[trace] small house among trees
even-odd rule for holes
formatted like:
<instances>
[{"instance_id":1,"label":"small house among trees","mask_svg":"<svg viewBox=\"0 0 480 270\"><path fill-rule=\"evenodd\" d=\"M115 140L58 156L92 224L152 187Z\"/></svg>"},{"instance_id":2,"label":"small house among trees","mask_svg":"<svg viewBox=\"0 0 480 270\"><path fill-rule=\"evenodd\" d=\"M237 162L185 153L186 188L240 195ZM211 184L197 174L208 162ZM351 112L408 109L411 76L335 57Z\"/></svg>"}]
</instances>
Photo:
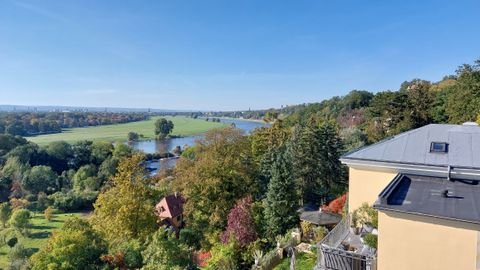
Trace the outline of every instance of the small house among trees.
<instances>
[{"instance_id":1,"label":"small house among trees","mask_svg":"<svg viewBox=\"0 0 480 270\"><path fill-rule=\"evenodd\" d=\"M157 215L161 224L172 228L177 232L183 225L183 204L185 203L185 199L177 193L164 197L155 207Z\"/></svg>"}]
</instances>

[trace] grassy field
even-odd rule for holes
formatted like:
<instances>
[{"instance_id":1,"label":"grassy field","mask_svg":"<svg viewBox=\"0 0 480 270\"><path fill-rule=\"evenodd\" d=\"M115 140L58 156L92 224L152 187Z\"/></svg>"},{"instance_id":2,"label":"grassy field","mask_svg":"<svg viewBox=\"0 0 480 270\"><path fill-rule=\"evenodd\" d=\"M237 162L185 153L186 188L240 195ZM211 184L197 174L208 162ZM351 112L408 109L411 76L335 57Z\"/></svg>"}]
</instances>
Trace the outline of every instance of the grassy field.
<instances>
[{"instance_id":1,"label":"grassy field","mask_svg":"<svg viewBox=\"0 0 480 270\"><path fill-rule=\"evenodd\" d=\"M145 139L150 139L154 138L154 122L160 117L153 117L149 120L122 124L100 126L92 127L80 128L64 129L62 133L43 135L32 137L27 137L28 140L40 145L44 145L54 141L65 141L70 143L82 140L103 141L112 141L126 140L128 132L132 131L144 135ZM208 122L203 119L195 119L183 117L164 117L174 122L174 129L171 135L182 136L188 136L203 133L211 129L225 126L221 123Z\"/></svg>"},{"instance_id":2,"label":"grassy field","mask_svg":"<svg viewBox=\"0 0 480 270\"><path fill-rule=\"evenodd\" d=\"M30 230L30 234L28 238L19 238L19 243L22 243L25 247L34 251L38 251L46 242L53 230L60 228L67 219L75 216L79 217L83 215L82 213L55 214L53 219L49 222L44 218L43 213L36 213L34 217L31 219L32 227ZM10 248L6 245L0 248L0 269L6 269L9 263L8 253Z\"/></svg>"},{"instance_id":3,"label":"grassy field","mask_svg":"<svg viewBox=\"0 0 480 270\"><path fill-rule=\"evenodd\" d=\"M300 270L312 270L314 267L317 259L315 254L299 253L297 253L295 263L296 261L295 269ZM290 258L286 258L282 260L282 261L278 266L273 269L275 270L289 270L290 268Z\"/></svg>"}]
</instances>

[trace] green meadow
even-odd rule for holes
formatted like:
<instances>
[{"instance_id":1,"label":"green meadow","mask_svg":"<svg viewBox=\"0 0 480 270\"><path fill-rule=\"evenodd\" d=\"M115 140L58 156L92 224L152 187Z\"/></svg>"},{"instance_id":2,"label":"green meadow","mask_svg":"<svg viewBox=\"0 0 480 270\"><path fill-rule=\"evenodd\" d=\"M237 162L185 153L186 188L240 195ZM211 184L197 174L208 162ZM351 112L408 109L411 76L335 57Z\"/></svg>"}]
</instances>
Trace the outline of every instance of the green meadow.
<instances>
[{"instance_id":1,"label":"green meadow","mask_svg":"<svg viewBox=\"0 0 480 270\"><path fill-rule=\"evenodd\" d=\"M30 219L32 225L29 231L29 237L18 237L18 243L23 244L25 248L29 249L33 252L38 251L46 242L53 231L60 228L67 219L74 217L80 217L85 214L79 213L55 214L52 220L49 222L45 219L43 213L35 213L31 220ZM10 248L7 244L0 247L0 269L7 269L9 262L9 258L8 256Z\"/></svg>"},{"instance_id":2,"label":"green meadow","mask_svg":"<svg viewBox=\"0 0 480 270\"><path fill-rule=\"evenodd\" d=\"M150 120L121 124L79 128L65 129L61 133L42 135L31 137L27 137L28 140L40 145L44 145L56 141L65 141L71 143L82 140L103 141L122 141L127 139L128 132L135 132L144 136L144 139L152 139L155 137L154 132L154 123L160 117L152 117ZM166 118L174 123L174 127L172 135L177 136L186 136L200 134L205 132L211 129L225 126L225 124L221 123L208 122L203 119L196 119L184 117L164 117Z\"/></svg>"}]
</instances>

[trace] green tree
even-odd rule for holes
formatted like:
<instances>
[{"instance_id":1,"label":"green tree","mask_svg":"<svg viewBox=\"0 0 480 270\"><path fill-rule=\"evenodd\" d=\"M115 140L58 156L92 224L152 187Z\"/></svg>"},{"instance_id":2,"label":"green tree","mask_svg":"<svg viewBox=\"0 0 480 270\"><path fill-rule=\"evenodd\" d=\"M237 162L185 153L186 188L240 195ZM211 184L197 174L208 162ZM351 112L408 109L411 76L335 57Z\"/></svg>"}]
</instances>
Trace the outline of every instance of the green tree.
<instances>
[{"instance_id":1,"label":"green tree","mask_svg":"<svg viewBox=\"0 0 480 270\"><path fill-rule=\"evenodd\" d=\"M431 83L427 81L417 79L407 83L407 115L405 121L409 121L409 128L416 128L432 123L432 117L430 113L432 105L434 101L433 97L433 93L430 91Z\"/></svg>"},{"instance_id":2,"label":"green tree","mask_svg":"<svg viewBox=\"0 0 480 270\"><path fill-rule=\"evenodd\" d=\"M96 168L94 165L90 164L89 165L85 165L79 168L78 170L73 177L73 186L75 190L83 190L87 189L92 191L97 190L100 186L100 184L96 177L97 171L96 173Z\"/></svg>"},{"instance_id":3,"label":"green tree","mask_svg":"<svg viewBox=\"0 0 480 270\"><path fill-rule=\"evenodd\" d=\"M12 210L10 206L7 202L0 204L0 221L2 224L2 226L4 229L12 213Z\"/></svg>"},{"instance_id":4,"label":"green tree","mask_svg":"<svg viewBox=\"0 0 480 270\"><path fill-rule=\"evenodd\" d=\"M38 194L40 192L44 192L48 194L54 193L57 189L57 181L58 175L48 166L41 165L39 166L34 166L29 172L25 174L23 181L23 186L25 190L29 191L34 194Z\"/></svg>"},{"instance_id":5,"label":"green tree","mask_svg":"<svg viewBox=\"0 0 480 270\"><path fill-rule=\"evenodd\" d=\"M174 126L173 122L164 118L159 118L155 123L155 135L157 135L159 139L163 139L169 135L172 131L174 127Z\"/></svg>"},{"instance_id":6,"label":"green tree","mask_svg":"<svg viewBox=\"0 0 480 270\"><path fill-rule=\"evenodd\" d=\"M220 233L224 228L227 222L228 211L232 208L237 200L253 193L257 190L255 179L256 172L255 165L251 159L251 149L249 139L244 136L240 130L229 127L224 129L218 129L210 131L206 134L204 139L198 142L195 147L195 159L191 160L183 157L178 161L176 169L176 179L173 184L175 189L187 198L184 208L184 214L189 227L200 235L203 235L205 241L203 243L207 247L219 240Z\"/></svg>"},{"instance_id":7,"label":"green tree","mask_svg":"<svg viewBox=\"0 0 480 270\"><path fill-rule=\"evenodd\" d=\"M114 148L113 154L113 158L114 157L118 159L129 157L131 156L133 152L133 148L123 143L117 143Z\"/></svg>"},{"instance_id":8,"label":"green tree","mask_svg":"<svg viewBox=\"0 0 480 270\"><path fill-rule=\"evenodd\" d=\"M103 142L99 141L101 142L94 142L92 145L92 154L93 160L96 165L100 165L106 159L111 156L114 149L113 144L109 142Z\"/></svg>"},{"instance_id":9,"label":"green tree","mask_svg":"<svg viewBox=\"0 0 480 270\"><path fill-rule=\"evenodd\" d=\"M174 235L169 233L161 227L157 232L154 233L147 243L145 250L142 254L144 259L144 263L143 270L161 270L180 269L184 269L191 263L190 258L190 253L187 246L181 243Z\"/></svg>"},{"instance_id":10,"label":"green tree","mask_svg":"<svg viewBox=\"0 0 480 270\"><path fill-rule=\"evenodd\" d=\"M87 270L92 269L99 269L102 264L99 257L107 252L107 243L95 232L87 221L79 218L73 218L66 221L62 228L51 236L45 246L37 253L31 257L31 264L32 270L59 269L83 269Z\"/></svg>"},{"instance_id":11,"label":"green tree","mask_svg":"<svg viewBox=\"0 0 480 270\"><path fill-rule=\"evenodd\" d=\"M92 142L90 141L80 141L73 144L72 145L72 157L70 160L70 167L76 170L80 167L87 164L91 163L93 158L92 155Z\"/></svg>"},{"instance_id":12,"label":"green tree","mask_svg":"<svg viewBox=\"0 0 480 270\"><path fill-rule=\"evenodd\" d=\"M207 265L204 270L234 270L239 269L240 259L241 255L239 251L240 250L236 241L233 240L226 244L219 243L214 246L211 251L212 257L207 261Z\"/></svg>"},{"instance_id":13,"label":"green tree","mask_svg":"<svg viewBox=\"0 0 480 270\"><path fill-rule=\"evenodd\" d=\"M56 141L58 142L53 142L47 145L45 148L46 153L49 155L50 159L49 165L58 173L68 169L69 162L73 156L73 151L71 145L63 141Z\"/></svg>"},{"instance_id":14,"label":"green tree","mask_svg":"<svg viewBox=\"0 0 480 270\"><path fill-rule=\"evenodd\" d=\"M9 222L10 226L19 232L24 236L28 234L28 230L31 226L30 220L31 216L31 212L25 209L19 209L15 211L14 211L10 218Z\"/></svg>"},{"instance_id":15,"label":"green tree","mask_svg":"<svg viewBox=\"0 0 480 270\"><path fill-rule=\"evenodd\" d=\"M156 218L154 214L154 209L153 192L146 175L145 168L140 164L143 160L143 156L139 155L135 155L120 162L117 173L111 180L111 187L100 194L94 205L95 209L91 219L94 227L97 230L111 243L134 239L143 240L156 229Z\"/></svg>"},{"instance_id":16,"label":"green tree","mask_svg":"<svg viewBox=\"0 0 480 270\"><path fill-rule=\"evenodd\" d=\"M333 195L331 190L335 187L344 187L346 182L343 178L343 171L339 159L343 149L342 141L338 135L335 123L327 122L318 123L316 119L312 119L306 126L302 127L297 126L294 130L292 137L288 144L288 151L289 157L292 163L292 173L299 188L300 195L304 203L324 203Z\"/></svg>"},{"instance_id":17,"label":"green tree","mask_svg":"<svg viewBox=\"0 0 480 270\"><path fill-rule=\"evenodd\" d=\"M130 141L137 141L139 138L139 134L135 132L129 132L127 136L129 142Z\"/></svg>"},{"instance_id":18,"label":"green tree","mask_svg":"<svg viewBox=\"0 0 480 270\"><path fill-rule=\"evenodd\" d=\"M299 220L297 211L299 199L296 189L295 181L292 175L292 167L284 146L277 151L275 161L272 166L272 178L268 186L265 212L266 228L267 234L270 239L274 239L276 235L284 234L289 229L297 225Z\"/></svg>"},{"instance_id":19,"label":"green tree","mask_svg":"<svg viewBox=\"0 0 480 270\"><path fill-rule=\"evenodd\" d=\"M450 123L459 124L468 121L475 121L477 115L480 111L480 59L475 61L473 65L467 64L460 66L456 72L457 74L457 83L452 88L449 94L446 110Z\"/></svg>"}]
</instances>

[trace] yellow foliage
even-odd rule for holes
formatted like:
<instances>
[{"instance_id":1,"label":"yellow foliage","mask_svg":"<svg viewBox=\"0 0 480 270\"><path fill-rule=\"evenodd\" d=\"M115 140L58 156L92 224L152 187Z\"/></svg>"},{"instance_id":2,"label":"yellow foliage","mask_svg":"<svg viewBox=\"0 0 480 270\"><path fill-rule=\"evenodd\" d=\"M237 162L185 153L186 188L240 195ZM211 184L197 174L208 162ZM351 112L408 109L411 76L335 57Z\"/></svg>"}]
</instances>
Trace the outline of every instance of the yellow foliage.
<instances>
[{"instance_id":1,"label":"yellow foliage","mask_svg":"<svg viewBox=\"0 0 480 270\"><path fill-rule=\"evenodd\" d=\"M146 174L145 169L142 164L143 156L138 154L121 161L117 169L117 173L111 180L111 187L100 194L94 205L95 210L91 220L94 228L98 231L111 243L118 241L134 239L145 240L145 238L156 230L156 219L154 212L155 199Z\"/></svg>"}]
</instances>

